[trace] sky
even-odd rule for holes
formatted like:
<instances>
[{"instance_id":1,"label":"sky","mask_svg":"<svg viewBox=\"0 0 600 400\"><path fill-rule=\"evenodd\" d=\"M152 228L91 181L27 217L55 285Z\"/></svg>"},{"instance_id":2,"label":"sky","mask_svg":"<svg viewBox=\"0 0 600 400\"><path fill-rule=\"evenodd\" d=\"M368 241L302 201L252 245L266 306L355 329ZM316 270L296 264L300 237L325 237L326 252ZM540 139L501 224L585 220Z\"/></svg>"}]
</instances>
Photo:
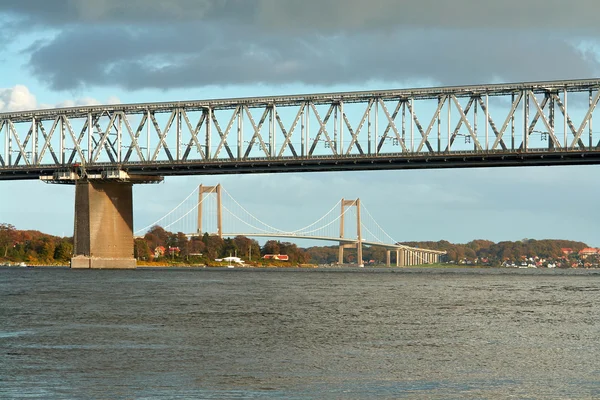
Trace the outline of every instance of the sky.
<instances>
[{"instance_id":1,"label":"sky","mask_svg":"<svg viewBox=\"0 0 600 400\"><path fill-rule=\"evenodd\" d=\"M5 0L0 2L0 111L92 104L146 102L356 90L389 89L424 86L593 78L600 76L600 26L597 22L600 3L594 0L507 0L501 1L457 0L442 2L435 0L324 0L311 2L290 0ZM307 224L331 208L341 198L360 198L383 228L398 241L441 240L464 243L474 239L509 240L556 238L579 240L600 247L597 167L546 167L243 175L166 178L162 184L134 187L135 228L156 220L160 211L171 209L197 185L222 183L239 202L266 221L292 230ZM30 181L0 182L0 221L10 223L21 229L34 229L61 236L73 235L74 187Z\"/></svg>"}]
</instances>

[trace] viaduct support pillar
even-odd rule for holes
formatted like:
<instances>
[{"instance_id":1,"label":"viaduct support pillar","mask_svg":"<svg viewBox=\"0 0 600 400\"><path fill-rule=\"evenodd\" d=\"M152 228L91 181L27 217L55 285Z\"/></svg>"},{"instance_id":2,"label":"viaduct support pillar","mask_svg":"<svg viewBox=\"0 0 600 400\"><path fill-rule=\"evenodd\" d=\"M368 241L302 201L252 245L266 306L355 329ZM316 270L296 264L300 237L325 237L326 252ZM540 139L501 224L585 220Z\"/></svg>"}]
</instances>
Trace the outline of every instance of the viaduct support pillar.
<instances>
[{"instance_id":1,"label":"viaduct support pillar","mask_svg":"<svg viewBox=\"0 0 600 400\"><path fill-rule=\"evenodd\" d=\"M134 183L149 183L162 181L162 177L141 177L128 177L124 180L79 180L75 183L74 249L71 261L71 268L100 269L131 269L136 268L136 260L134 256L133 221L133 203L132 188Z\"/></svg>"},{"instance_id":2,"label":"viaduct support pillar","mask_svg":"<svg viewBox=\"0 0 600 400\"><path fill-rule=\"evenodd\" d=\"M121 269L136 268L136 262L133 252L133 222L132 183L83 181L76 183L74 230L74 255L71 261L71 268L94 268Z\"/></svg>"},{"instance_id":3,"label":"viaduct support pillar","mask_svg":"<svg viewBox=\"0 0 600 400\"><path fill-rule=\"evenodd\" d=\"M386 250L386 267L390 267L391 265L391 252L390 250Z\"/></svg>"}]
</instances>

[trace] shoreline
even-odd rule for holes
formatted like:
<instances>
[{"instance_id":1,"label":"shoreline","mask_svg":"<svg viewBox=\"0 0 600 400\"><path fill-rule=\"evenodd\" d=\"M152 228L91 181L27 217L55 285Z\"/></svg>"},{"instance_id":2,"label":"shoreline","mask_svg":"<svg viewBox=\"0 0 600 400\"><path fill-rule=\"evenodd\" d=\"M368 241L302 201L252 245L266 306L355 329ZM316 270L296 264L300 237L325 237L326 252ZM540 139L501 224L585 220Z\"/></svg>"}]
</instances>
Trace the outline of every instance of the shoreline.
<instances>
[{"instance_id":1,"label":"shoreline","mask_svg":"<svg viewBox=\"0 0 600 400\"><path fill-rule=\"evenodd\" d=\"M600 269L569 268L539 269L530 268L524 269L500 267L450 267L446 268L434 267L369 267L361 268L356 266L307 268L308 267L238 267L234 268L220 267L176 266L150 266L146 265L133 269L96 269L96 271L163 271L170 270L174 271L217 272L246 273L332 273L403 274L407 275L416 274L447 275L498 275L533 276L600 276ZM0 266L0 270L70 270L69 265L54 265L42 266Z\"/></svg>"}]
</instances>

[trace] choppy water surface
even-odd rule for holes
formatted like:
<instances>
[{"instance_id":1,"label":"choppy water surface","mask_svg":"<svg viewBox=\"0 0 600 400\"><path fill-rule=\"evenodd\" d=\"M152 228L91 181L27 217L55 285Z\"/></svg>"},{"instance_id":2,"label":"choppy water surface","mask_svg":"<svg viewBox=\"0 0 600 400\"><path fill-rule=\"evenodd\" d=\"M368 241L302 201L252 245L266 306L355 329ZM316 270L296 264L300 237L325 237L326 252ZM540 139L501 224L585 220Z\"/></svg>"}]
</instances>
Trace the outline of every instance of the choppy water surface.
<instances>
[{"instance_id":1,"label":"choppy water surface","mask_svg":"<svg viewBox=\"0 0 600 400\"><path fill-rule=\"evenodd\" d=\"M600 274L536 273L532 274L477 271L367 272L156 270L116 271L81 271L62 269L0 269L0 397L8 398L336 398L600 398Z\"/></svg>"}]
</instances>

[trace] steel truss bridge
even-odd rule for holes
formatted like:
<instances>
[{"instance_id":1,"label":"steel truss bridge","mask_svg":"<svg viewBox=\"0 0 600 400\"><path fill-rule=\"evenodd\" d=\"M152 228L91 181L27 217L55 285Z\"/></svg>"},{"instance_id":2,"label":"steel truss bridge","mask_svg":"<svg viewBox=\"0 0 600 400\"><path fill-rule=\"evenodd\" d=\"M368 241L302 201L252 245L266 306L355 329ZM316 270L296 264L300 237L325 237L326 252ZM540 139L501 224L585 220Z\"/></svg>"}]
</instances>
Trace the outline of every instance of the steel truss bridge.
<instances>
[{"instance_id":1,"label":"steel truss bridge","mask_svg":"<svg viewBox=\"0 0 600 400\"><path fill-rule=\"evenodd\" d=\"M155 226L159 226L169 231L185 233L189 237L200 236L206 233L223 237L234 237L239 236L269 238L305 239L335 242L339 243L338 261L342 265L344 258L344 249L357 249L357 260L362 260L362 245L383 247L387 252L387 265L391 263L391 254L395 253L396 265L414 265L438 262L441 256L447 252L402 245L394 240L376 221L360 199L352 200L342 199L323 215L317 218L310 224L298 229L288 230L277 228L257 217L246 209L229 193L221 185L213 186L200 185L176 206L154 222L135 231L136 237L141 237Z\"/></svg>"},{"instance_id":2,"label":"steel truss bridge","mask_svg":"<svg viewBox=\"0 0 600 400\"><path fill-rule=\"evenodd\" d=\"M600 96L600 79L578 80L317 94L80 107L0 113L0 179L36 179L43 176L56 180L88 176L111 177L120 173L164 176L172 175L283 172L545 165L595 164L600 162L600 134L593 131L593 119Z\"/></svg>"}]
</instances>

